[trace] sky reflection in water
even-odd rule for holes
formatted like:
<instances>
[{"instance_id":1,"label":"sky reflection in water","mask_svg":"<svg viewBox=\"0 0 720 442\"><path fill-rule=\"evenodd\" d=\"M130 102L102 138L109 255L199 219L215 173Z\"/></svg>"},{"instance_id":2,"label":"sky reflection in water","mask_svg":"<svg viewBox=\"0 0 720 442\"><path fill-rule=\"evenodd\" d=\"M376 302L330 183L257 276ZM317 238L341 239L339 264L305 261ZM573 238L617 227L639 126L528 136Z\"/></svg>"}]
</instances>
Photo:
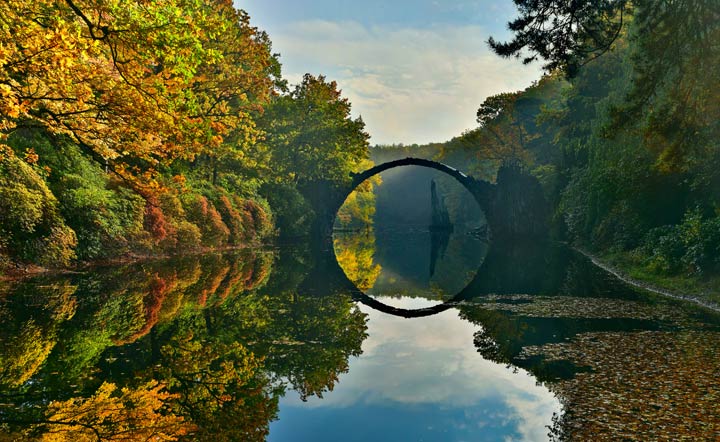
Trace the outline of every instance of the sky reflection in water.
<instances>
[{"instance_id":1,"label":"sky reflection in water","mask_svg":"<svg viewBox=\"0 0 720 442\"><path fill-rule=\"evenodd\" d=\"M321 399L314 397L303 403L297 394L291 391L281 400L279 419L271 424L269 441L305 440L326 441L345 440L457 440L547 440L547 425L551 425L552 415L560 411L560 403L545 387L536 385L535 378L522 369L515 370L483 359L472 345L473 333L480 328L459 318L457 310L453 309L428 318L408 319L398 318L360 306L368 316L368 337L362 345L363 355L350 361L349 372L341 376L335 390ZM435 303L424 299L396 298L391 302L398 307L411 309L427 307ZM377 298L384 303L390 299Z\"/></svg>"}]
</instances>

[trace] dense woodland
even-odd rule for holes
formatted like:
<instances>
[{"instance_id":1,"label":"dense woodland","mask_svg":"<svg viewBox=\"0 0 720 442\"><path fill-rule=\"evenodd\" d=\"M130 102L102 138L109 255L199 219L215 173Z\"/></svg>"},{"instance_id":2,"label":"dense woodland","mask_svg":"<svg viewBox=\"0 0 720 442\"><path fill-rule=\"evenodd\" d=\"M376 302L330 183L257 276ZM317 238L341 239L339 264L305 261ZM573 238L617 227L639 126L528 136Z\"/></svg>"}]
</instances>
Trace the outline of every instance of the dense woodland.
<instances>
[{"instance_id":1,"label":"dense woodland","mask_svg":"<svg viewBox=\"0 0 720 442\"><path fill-rule=\"evenodd\" d=\"M27 263L59 268L82 262L256 244L276 236L297 237L307 233L314 215L299 189L310 180L324 179L340 183L372 163L363 120L350 118L350 104L332 80L307 74L299 85L288 86L268 35L251 24L250 17L227 1L98 2L8 1L0 5L0 114L0 258L5 271ZM519 165L540 180L550 207L552 236L598 252L643 275L709 279L720 270L720 96L719 4L710 0L649 2L610 0L584 5L548 0L533 2L517 0L520 16L509 25L515 36L508 42L488 41L499 55L544 62L547 74L525 90L494 95L479 105L476 127L445 143L422 146L376 146L372 155L377 158L411 155L437 158L491 182L501 164ZM381 184L378 179L354 195L338 217L344 226L372 223L375 209L371 189Z\"/></svg>"},{"instance_id":2,"label":"dense woodland","mask_svg":"<svg viewBox=\"0 0 720 442\"><path fill-rule=\"evenodd\" d=\"M712 289L720 268L720 75L720 3L712 1L660 2L599 1L594 19L587 9L575 11L590 22L579 24L587 33L572 34L570 20L542 28L543 13L566 2L545 1L515 3L524 4L539 3L536 9L526 5L526 13L511 25L517 38L508 43L489 42L500 55L524 57L530 62L538 54L546 60L548 73L526 90L492 96L480 105L476 116L479 126L447 142L420 146L395 145L375 147L375 152L396 157L415 155L435 158L491 181L502 164L519 164L540 181L552 211L552 236L601 254L638 277L678 288L690 288L680 280L693 280L703 289Z\"/></svg>"},{"instance_id":3,"label":"dense woodland","mask_svg":"<svg viewBox=\"0 0 720 442\"><path fill-rule=\"evenodd\" d=\"M312 216L296 188L305 180L320 178L344 180L368 158L368 140L363 121L350 119L350 102L342 98L335 82L309 74L293 89L281 78L278 56L272 52L269 36L251 25L249 16L226 1L167 0L158 2L24 1L3 2L0 6L0 252L0 269L10 270L21 265L36 264L47 267L63 267L82 262L256 244L276 234L295 235L305 232Z\"/></svg>"}]
</instances>

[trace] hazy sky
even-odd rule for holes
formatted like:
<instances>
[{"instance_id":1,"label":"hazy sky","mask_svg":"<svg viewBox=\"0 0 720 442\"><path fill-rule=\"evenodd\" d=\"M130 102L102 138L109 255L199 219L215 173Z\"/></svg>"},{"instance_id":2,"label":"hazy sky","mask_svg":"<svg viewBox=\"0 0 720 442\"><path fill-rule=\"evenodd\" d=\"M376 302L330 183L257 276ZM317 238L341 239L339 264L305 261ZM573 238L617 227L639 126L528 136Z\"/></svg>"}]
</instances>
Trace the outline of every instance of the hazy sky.
<instances>
[{"instance_id":1,"label":"hazy sky","mask_svg":"<svg viewBox=\"0 0 720 442\"><path fill-rule=\"evenodd\" d=\"M273 43L273 50L280 53L284 76L293 84L299 82L304 73L321 74L336 82L353 104L353 116L362 116L374 143L422 143L447 140L475 126L475 112L485 98L496 93L523 89L541 76L539 65L523 66L519 60L504 60L491 53L486 44L488 36L509 37L504 24L516 14L511 0L452 1L448 0L391 0L235 0L235 6L249 12L252 24L268 32Z\"/></svg>"}]
</instances>

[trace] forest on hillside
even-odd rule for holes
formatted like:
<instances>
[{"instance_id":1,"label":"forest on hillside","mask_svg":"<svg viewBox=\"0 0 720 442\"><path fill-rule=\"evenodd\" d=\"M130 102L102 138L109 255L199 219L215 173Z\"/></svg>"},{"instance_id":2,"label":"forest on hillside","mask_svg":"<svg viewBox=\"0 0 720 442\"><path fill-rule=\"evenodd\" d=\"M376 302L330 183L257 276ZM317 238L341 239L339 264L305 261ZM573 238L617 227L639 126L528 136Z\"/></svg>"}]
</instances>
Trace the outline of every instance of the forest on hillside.
<instances>
[{"instance_id":1,"label":"forest on hillside","mask_svg":"<svg viewBox=\"0 0 720 442\"><path fill-rule=\"evenodd\" d=\"M13 0L0 5L0 262L3 271L34 264L52 268L121 257L157 255L258 244L279 236L296 237L308 234L314 215L301 189L314 179L347 184L351 174L372 165L369 137L360 118L351 118L351 105L333 80L308 74L294 87L283 79L278 54L273 53L270 36L253 26L248 13L234 8L231 1L171 0L156 2ZM498 55L545 63L545 75L525 90L489 96L477 109L478 125L444 144L374 146L374 158L409 156L435 158L491 182L502 165L519 165L541 182L549 208L551 237L597 252L642 276L669 284L689 278L709 285L720 272L720 70L720 5L714 0L666 1L661 2L614 0L579 4L548 0L533 2L517 0L519 17L508 25L514 36L510 42L488 41ZM340 223L373 223L377 180L353 194L339 215Z\"/></svg>"},{"instance_id":2,"label":"forest on hillside","mask_svg":"<svg viewBox=\"0 0 720 442\"><path fill-rule=\"evenodd\" d=\"M362 120L350 118L350 103L342 97L336 83L310 74L292 88L282 79L279 62L267 34L253 26L247 13L234 7L231 1L166 0L157 2L19 0L0 4L0 255L0 272L34 264L52 268L115 258L173 254L261 243L279 233L290 236L304 233L312 217L296 187L304 181L315 179L345 180L368 159L368 138Z\"/></svg>"},{"instance_id":3,"label":"forest on hillside","mask_svg":"<svg viewBox=\"0 0 720 442\"><path fill-rule=\"evenodd\" d=\"M373 154L397 157L412 155L436 159L492 182L502 164L519 164L541 182L552 215L550 222L553 237L602 255L642 279L681 289L714 290L720 270L720 56L720 4L714 1L656 2L603 1L579 11L578 23L556 23L556 28L542 27L544 8L560 8L565 2L547 1L518 3L539 3L509 25L515 32L515 39L508 43L489 42L500 55L524 57L530 62L536 55L546 60L547 73L527 89L488 97L477 109L477 127L441 144L375 146Z\"/></svg>"}]
</instances>

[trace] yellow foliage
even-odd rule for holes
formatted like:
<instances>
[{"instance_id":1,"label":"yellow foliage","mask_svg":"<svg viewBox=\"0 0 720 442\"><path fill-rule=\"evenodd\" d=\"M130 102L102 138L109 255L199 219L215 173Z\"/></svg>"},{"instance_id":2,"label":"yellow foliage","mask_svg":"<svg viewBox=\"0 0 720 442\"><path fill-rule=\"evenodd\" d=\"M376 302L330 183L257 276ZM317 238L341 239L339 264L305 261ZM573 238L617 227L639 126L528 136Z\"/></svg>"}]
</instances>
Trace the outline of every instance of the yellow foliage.
<instances>
[{"instance_id":1,"label":"yellow foliage","mask_svg":"<svg viewBox=\"0 0 720 442\"><path fill-rule=\"evenodd\" d=\"M50 429L41 437L43 442L87 442L100 440L115 441L140 440L173 441L193 430L193 425L184 421L183 417L165 412L165 403L176 397L167 392L164 385L155 381L151 381L135 389L123 388L117 393L117 387L111 383L104 382L91 398L75 398L65 401L55 401L50 403L47 413L47 423Z\"/></svg>"},{"instance_id":2,"label":"yellow foliage","mask_svg":"<svg viewBox=\"0 0 720 442\"><path fill-rule=\"evenodd\" d=\"M345 273L349 280L353 282L357 288L364 291L373 287L382 269L379 264L374 263L373 259L375 251L375 238L373 232L366 233L368 234L344 235L339 235L334 238L334 248L337 261Z\"/></svg>"},{"instance_id":3,"label":"yellow foliage","mask_svg":"<svg viewBox=\"0 0 720 442\"><path fill-rule=\"evenodd\" d=\"M151 2L118 0L94 1L9 0L0 2L0 122L0 130L4 135L14 130L19 122L32 121L54 133L68 135L97 160L106 163L128 178L139 178L152 190L154 173L142 174L155 169L157 164L179 158L192 158L233 133L243 133L242 139L255 139L257 132L248 115L270 97L273 84L266 71L271 59L268 46L250 25L246 13L234 9L230 0L215 1L161 0ZM127 159L140 159L144 171L126 167Z\"/></svg>"},{"instance_id":4,"label":"yellow foliage","mask_svg":"<svg viewBox=\"0 0 720 442\"><path fill-rule=\"evenodd\" d=\"M0 385L4 384L13 387L18 387L30 379L44 363L56 343L55 340L45 335L40 327L31 320L25 324L21 330L8 345L3 345L0 354Z\"/></svg>"}]
</instances>

